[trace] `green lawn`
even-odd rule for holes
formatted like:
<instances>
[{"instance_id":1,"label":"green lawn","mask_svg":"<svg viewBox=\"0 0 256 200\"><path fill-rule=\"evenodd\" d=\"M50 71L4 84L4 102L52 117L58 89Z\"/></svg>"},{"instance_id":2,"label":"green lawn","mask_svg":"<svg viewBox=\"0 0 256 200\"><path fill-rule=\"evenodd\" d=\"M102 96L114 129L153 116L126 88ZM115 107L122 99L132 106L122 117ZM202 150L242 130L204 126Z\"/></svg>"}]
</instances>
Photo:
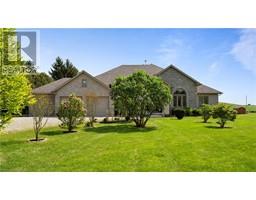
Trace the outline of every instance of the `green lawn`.
<instances>
[{"instance_id":1,"label":"green lawn","mask_svg":"<svg viewBox=\"0 0 256 200\"><path fill-rule=\"evenodd\" d=\"M256 112L256 105L249 105L245 106L247 111L252 112Z\"/></svg>"},{"instance_id":2,"label":"green lawn","mask_svg":"<svg viewBox=\"0 0 256 200\"><path fill-rule=\"evenodd\" d=\"M241 105L229 103L224 103L230 105L231 105L235 107L245 107L248 112L256 112L256 105Z\"/></svg>"},{"instance_id":3,"label":"green lawn","mask_svg":"<svg viewBox=\"0 0 256 200\"><path fill-rule=\"evenodd\" d=\"M80 128L77 133L63 133L61 129L57 128L45 129L40 136L49 138L46 142L36 143L31 143L26 140L33 137L33 132L31 131L13 134L4 134L0 135L0 171L256 171L256 114L248 114L246 115L239 115L237 121L228 123L228 128L222 129L216 128L215 120L210 120L208 124L201 123L201 118L195 117L187 117L182 120L177 120L174 118L154 118L150 120L146 129L137 129L131 124L120 123L118 124L97 124L95 128Z\"/></svg>"}]
</instances>

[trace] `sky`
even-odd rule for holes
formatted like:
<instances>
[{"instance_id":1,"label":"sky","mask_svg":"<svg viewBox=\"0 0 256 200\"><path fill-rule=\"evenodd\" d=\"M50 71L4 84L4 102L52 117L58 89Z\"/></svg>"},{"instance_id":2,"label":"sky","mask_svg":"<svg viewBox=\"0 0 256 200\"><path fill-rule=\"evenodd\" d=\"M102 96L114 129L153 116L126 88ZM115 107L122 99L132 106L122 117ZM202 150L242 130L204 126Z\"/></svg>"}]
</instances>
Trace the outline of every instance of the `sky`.
<instances>
[{"instance_id":1,"label":"sky","mask_svg":"<svg viewBox=\"0 0 256 200\"><path fill-rule=\"evenodd\" d=\"M200 82L223 92L220 97L220 101L240 104L245 104L247 95L249 104L256 104L256 29L38 29L40 34L40 61L38 65L40 71L48 72L56 57L59 56L64 59L68 59L80 70L84 70L93 75L97 75L122 64L144 64L144 59L149 64L154 64L164 68L172 64L180 69Z\"/></svg>"}]
</instances>

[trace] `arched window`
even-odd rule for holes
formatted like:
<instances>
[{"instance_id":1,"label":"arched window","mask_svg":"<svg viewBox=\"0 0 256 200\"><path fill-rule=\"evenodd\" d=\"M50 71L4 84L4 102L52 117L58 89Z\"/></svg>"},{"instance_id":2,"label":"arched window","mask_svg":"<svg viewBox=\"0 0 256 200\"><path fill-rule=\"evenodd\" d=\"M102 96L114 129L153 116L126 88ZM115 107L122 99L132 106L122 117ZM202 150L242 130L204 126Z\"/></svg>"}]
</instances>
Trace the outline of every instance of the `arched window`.
<instances>
[{"instance_id":1,"label":"arched window","mask_svg":"<svg viewBox=\"0 0 256 200\"><path fill-rule=\"evenodd\" d=\"M185 90L181 88L177 89L174 93L173 98L173 106L176 107L187 107L187 99Z\"/></svg>"}]
</instances>

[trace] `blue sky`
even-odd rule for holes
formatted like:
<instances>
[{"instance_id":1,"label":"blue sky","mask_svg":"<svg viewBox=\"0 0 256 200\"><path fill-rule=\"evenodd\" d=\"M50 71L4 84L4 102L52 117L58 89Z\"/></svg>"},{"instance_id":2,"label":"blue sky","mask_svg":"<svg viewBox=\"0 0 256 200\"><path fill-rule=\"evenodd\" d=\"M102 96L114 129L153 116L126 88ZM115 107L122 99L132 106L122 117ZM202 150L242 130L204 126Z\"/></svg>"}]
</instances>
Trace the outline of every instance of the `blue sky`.
<instances>
[{"instance_id":1,"label":"blue sky","mask_svg":"<svg viewBox=\"0 0 256 200\"><path fill-rule=\"evenodd\" d=\"M64 59L68 58L78 69L87 71L93 75L96 75L122 64L143 64L145 59L150 63L155 64L164 68L171 64L173 64L199 81L224 93L220 98L221 101L241 104L245 104L245 97L248 96L248 103L256 104L256 29L155 29L39 29L40 33L40 60L39 67L40 71L48 72L56 57L59 56Z\"/></svg>"}]
</instances>

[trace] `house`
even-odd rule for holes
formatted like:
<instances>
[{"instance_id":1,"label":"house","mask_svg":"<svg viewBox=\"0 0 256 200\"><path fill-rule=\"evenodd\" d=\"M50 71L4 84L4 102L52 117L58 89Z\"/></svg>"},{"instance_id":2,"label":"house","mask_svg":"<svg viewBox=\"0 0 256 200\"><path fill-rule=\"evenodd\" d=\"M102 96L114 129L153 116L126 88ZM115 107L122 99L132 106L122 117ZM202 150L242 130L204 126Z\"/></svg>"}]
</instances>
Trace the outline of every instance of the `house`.
<instances>
[{"instance_id":1,"label":"house","mask_svg":"<svg viewBox=\"0 0 256 200\"><path fill-rule=\"evenodd\" d=\"M96 116L107 116L114 113L113 103L110 97L111 85L118 76L126 76L140 70L142 70L151 75L157 76L164 80L164 82L170 86L173 96L173 100L170 105L166 106L162 112L164 114L169 114L173 108L178 107L184 108L187 107L196 108L203 104L214 104L218 103L218 97L222 92L202 84L176 67L172 65L164 69L152 64L147 64L143 65L122 65L96 76L94 76L84 71L80 72L78 75L72 78L64 78L50 83L33 90L33 94L38 96L42 95L47 96L52 105L52 114L56 113L61 102L67 98L72 92L86 102L90 97L94 97L95 101L95 112Z\"/></svg>"}]
</instances>

